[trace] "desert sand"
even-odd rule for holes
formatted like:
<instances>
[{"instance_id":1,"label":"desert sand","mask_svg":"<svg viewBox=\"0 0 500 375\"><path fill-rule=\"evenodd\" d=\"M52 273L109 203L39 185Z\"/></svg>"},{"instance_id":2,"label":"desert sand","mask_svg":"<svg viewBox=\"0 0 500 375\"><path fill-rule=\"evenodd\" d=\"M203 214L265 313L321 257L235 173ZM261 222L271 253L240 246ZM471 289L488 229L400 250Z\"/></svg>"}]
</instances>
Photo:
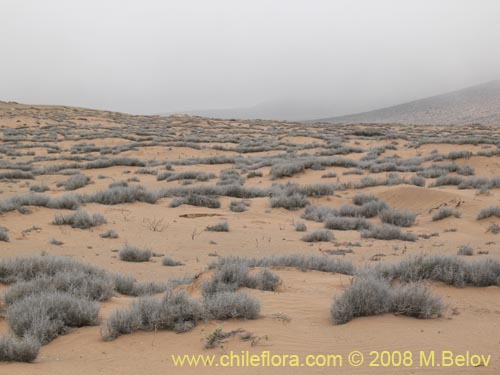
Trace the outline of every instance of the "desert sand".
<instances>
[{"instance_id":1,"label":"desert sand","mask_svg":"<svg viewBox=\"0 0 500 375\"><path fill-rule=\"evenodd\" d=\"M276 291L244 290L260 300L261 310L258 319L201 322L189 332L182 333L160 330L153 332L138 331L109 342L102 340L99 326L74 329L43 346L34 363L0 363L0 374L155 374L178 373L317 373L500 374L500 288L496 286L459 288L432 281L424 282L447 304L443 316L429 320L391 314L356 318L343 325L332 324L330 310L333 299L350 286L352 276L283 267L272 269L283 280ZM400 160L431 156L433 151L446 156L442 160L426 160L417 164L425 169L433 163L453 163L474 168L474 176L491 178L500 175L500 154L485 155L495 149L500 136L497 128L478 126L319 125L264 121L239 121L183 116L137 116L77 108L0 103L0 158L0 173L15 169L12 165L29 165L32 169L74 163L81 165L96 159L121 157L136 158L147 163L146 167L120 165L103 168L76 168L91 179L89 184L70 193L87 194L107 189L110 183L137 176L138 182L130 181L129 186L140 185L150 190L215 185L222 170L235 167L245 180L243 187L269 189L276 183L306 185L356 183L365 177L386 178L391 171L372 172L363 168L360 174L342 174L355 167L327 166L321 169L307 168L290 176L273 178L270 164L255 168L262 176L246 178L252 164L225 163L180 165L183 160L221 156L266 160L289 152L292 161L305 154L324 159L343 158L360 162L371 150L393 143L394 148L383 150L376 158L393 157ZM357 266L373 266L382 262L394 262L415 254L456 254L459 246L470 245L475 251L469 259L500 256L498 235L488 231L492 224L500 224L500 218L476 219L478 211L499 203L498 188L479 193L475 188L460 189L452 185L432 187L435 178L425 178L425 187L406 183L358 188L337 189L333 195L307 197L310 204L338 208L359 193L372 194L382 199L392 208L409 210L417 214L415 225L402 229L420 236L416 241L382 240L361 237L358 230L333 230L335 240L309 243L300 240L305 233L295 231L294 222L304 221L308 232L324 228L322 223L301 219L304 209L271 208L269 196L248 198L249 208L244 212L231 212L229 203L240 198L219 196L220 208L197 207L185 204L174 208L169 205L176 197L163 197L154 204L139 202L110 205L87 203L82 207L90 213L102 213L108 222L96 228L81 229L51 224L55 215L72 211L30 206L31 214L22 214L16 210L0 213L0 225L9 229L10 242L0 242L1 259L43 253L68 256L110 271L132 275L139 281L160 281L185 275L197 275L200 280L209 277L208 264L220 257L231 255L258 257L295 253L336 257L352 261ZM354 349L368 354L371 350L448 351L491 354L491 364L477 367L426 368L415 365L406 368L392 367L290 368L174 368L170 354L224 354L231 350L299 354L337 353L345 356ZM34 179L4 179L0 181L0 201L19 194L28 193L31 185L42 184L50 188L44 194L57 198L67 193L58 183L70 177L56 172L36 173ZM184 264L177 267L164 267L159 256L141 264L119 260L117 251L126 244L151 249L156 253L170 256ZM170 162L174 172L193 171L212 173L217 176L207 181L158 181L155 174L135 174L141 167L162 173ZM205 339L217 326L226 331L242 328L260 338L255 344L234 337L211 349L204 349ZM102 303L100 315L103 323L113 310L128 305L134 298L116 293L110 300ZM462 215L432 222L432 216L443 206L458 208ZM205 228L220 221L228 221L230 232L208 232ZM181 287L195 297L201 296L198 281ZM360 151L320 156L321 152L337 150L342 145ZM99 234L111 228L120 236L115 239L102 239ZM452 160L445 155L458 151L469 151L470 155ZM1 334L8 334L9 326L3 314L0 324ZM418 171L395 171L402 179L414 176ZM353 250L342 255L329 255L329 250ZM481 141L459 144L453 140L471 138ZM94 150L78 151L82 143L91 144ZM378 129L378 134L362 133L364 129ZM336 178L321 178L329 172L336 172ZM52 238L64 243L58 246L50 243ZM428 141L417 146L418 140Z\"/></svg>"}]
</instances>

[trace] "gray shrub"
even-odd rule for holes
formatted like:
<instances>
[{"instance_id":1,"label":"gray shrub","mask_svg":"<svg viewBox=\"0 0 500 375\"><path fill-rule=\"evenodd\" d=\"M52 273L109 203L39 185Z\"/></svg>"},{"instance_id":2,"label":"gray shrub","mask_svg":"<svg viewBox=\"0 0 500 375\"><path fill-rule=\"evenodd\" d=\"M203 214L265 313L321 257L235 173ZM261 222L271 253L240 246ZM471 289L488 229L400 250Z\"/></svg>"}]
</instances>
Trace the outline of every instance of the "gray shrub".
<instances>
[{"instance_id":1,"label":"gray shrub","mask_svg":"<svg viewBox=\"0 0 500 375\"><path fill-rule=\"evenodd\" d=\"M442 207L444 208L440 208L434 215L433 214L432 221L438 221L453 216L456 218L460 218L461 217L461 213L459 210L448 207Z\"/></svg>"},{"instance_id":2,"label":"gray shrub","mask_svg":"<svg viewBox=\"0 0 500 375\"><path fill-rule=\"evenodd\" d=\"M301 221L297 222L294 222L294 227L296 231L303 232L307 231L307 227L305 223Z\"/></svg>"},{"instance_id":3,"label":"gray shrub","mask_svg":"<svg viewBox=\"0 0 500 375\"><path fill-rule=\"evenodd\" d=\"M356 317L378 315L390 312L399 315L404 315L419 318L431 318L441 316L445 306L440 297L433 295L429 289L423 285L414 283L399 285L392 287L388 280L379 278L372 274L367 273L356 278L350 287L341 295L335 299L331 307L331 317L333 322L337 324L344 324Z\"/></svg>"},{"instance_id":4,"label":"gray shrub","mask_svg":"<svg viewBox=\"0 0 500 375\"><path fill-rule=\"evenodd\" d=\"M474 252L473 248L469 245L463 245L462 247L461 245L457 251L457 255L464 256L471 256L475 253Z\"/></svg>"},{"instance_id":5,"label":"gray shrub","mask_svg":"<svg viewBox=\"0 0 500 375\"><path fill-rule=\"evenodd\" d=\"M115 239L119 237L118 233L112 229L110 229L100 234L100 237L103 238L111 239Z\"/></svg>"},{"instance_id":6,"label":"gray shrub","mask_svg":"<svg viewBox=\"0 0 500 375\"><path fill-rule=\"evenodd\" d=\"M67 332L70 327L78 327L94 325L98 323L99 304L97 302L85 300L66 293L56 292L43 292L36 295L30 295L11 304L7 310L7 318L11 331L19 337L31 336L39 342L43 344L51 341L58 336Z\"/></svg>"},{"instance_id":7,"label":"gray shrub","mask_svg":"<svg viewBox=\"0 0 500 375\"><path fill-rule=\"evenodd\" d=\"M171 257L167 256L164 256L162 259L162 265L165 266L180 266L184 265L184 263L177 261Z\"/></svg>"},{"instance_id":8,"label":"gray shrub","mask_svg":"<svg viewBox=\"0 0 500 375\"><path fill-rule=\"evenodd\" d=\"M229 232L229 225L227 221L223 221L216 224L208 226L206 228L207 231L216 232Z\"/></svg>"},{"instance_id":9,"label":"gray shrub","mask_svg":"<svg viewBox=\"0 0 500 375\"><path fill-rule=\"evenodd\" d=\"M0 241L7 242L9 242L9 237L8 232L9 232L8 228L1 226L0 227Z\"/></svg>"},{"instance_id":10,"label":"gray shrub","mask_svg":"<svg viewBox=\"0 0 500 375\"><path fill-rule=\"evenodd\" d=\"M243 212L248 210L248 207L250 203L247 201L231 201L229 207L232 212Z\"/></svg>"},{"instance_id":11,"label":"gray shrub","mask_svg":"<svg viewBox=\"0 0 500 375\"><path fill-rule=\"evenodd\" d=\"M371 222L364 218L360 217L350 217L332 216L328 216L324 222L324 226L328 229L339 230L357 230L368 229L372 226Z\"/></svg>"},{"instance_id":12,"label":"gray shrub","mask_svg":"<svg viewBox=\"0 0 500 375\"><path fill-rule=\"evenodd\" d=\"M37 356L41 346L40 342L32 336L27 335L22 339L12 336L0 337L0 362L33 362Z\"/></svg>"},{"instance_id":13,"label":"gray shrub","mask_svg":"<svg viewBox=\"0 0 500 375\"><path fill-rule=\"evenodd\" d=\"M477 220L480 220L494 216L496 217L500 217L500 206L490 206L488 207L483 209L479 212L477 216Z\"/></svg>"},{"instance_id":14,"label":"gray shrub","mask_svg":"<svg viewBox=\"0 0 500 375\"><path fill-rule=\"evenodd\" d=\"M298 193L294 193L290 195L281 194L274 196L270 199L270 203L272 208L284 208L290 210L297 210L302 208L310 204L305 195Z\"/></svg>"},{"instance_id":15,"label":"gray shrub","mask_svg":"<svg viewBox=\"0 0 500 375\"><path fill-rule=\"evenodd\" d=\"M382 240L393 240L412 241L416 241L418 237L414 233L406 232L402 232L400 228L396 226L388 224L384 224L380 225L373 225L368 229L362 231L361 234L362 238L372 238Z\"/></svg>"},{"instance_id":16,"label":"gray shrub","mask_svg":"<svg viewBox=\"0 0 500 375\"><path fill-rule=\"evenodd\" d=\"M76 213L67 215L56 215L52 223L55 225L69 225L73 228L86 229L93 227L99 226L106 223L106 220L102 214L97 213L90 215L87 211L83 210L78 210Z\"/></svg>"},{"instance_id":17,"label":"gray shrub","mask_svg":"<svg viewBox=\"0 0 500 375\"><path fill-rule=\"evenodd\" d=\"M401 227L408 227L412 226L415 222L416 218L416 213L406 210L386 209L381 211L379 215L381 220L385 223Z\"/></svg>"},{"instance_id":18,"label":"gray shrub","mask_svg":"<svg viewBox=\"0 0 500 375\"><path fill-rule=\"evenodd\" d=\"M205 298L204 304L205 304L206 315L208 319L224 320L231 319L255 319L258 317L260 310L260 303L256 298L244 292L233 292L227 291L211 295Z\"/></svg>"},{"instance_id":19,"label":"gray shrub","mask_svg":"<svg viewBox=\"0 0 500 375\"><path fill-rule=\"evenodd\" d=\"M155 330L172 330L176 332L184 332L188 331L194 327L198 321L204 318L204 310L202 305L197 301L191 298L184 292L179 292L167 291L165 295L160 299L152 297L144 297L134 302L127 308L114 311L109 317L103 327L102 333L105 340L113 340L121 335L131 333L138 330L150 331Z\"/></svg>"},{"instance_id":20,"label":"gray shrub","mask_svg":"<svg viewBox=\"0 0 500 375\"><path fill-rule=\"evenodd\" d=\"M334 238L333 232L329 230L318 230L308 233L301 238L302 241L307 242L329 242L333 240Z\"/></svg>"},{"instance_id":21,"label":"gray shrub","mask_svg":"<svg viewBox=\"0 0 500 375\"><path fill-rule=\"evenodd\" d=\"M153 254L151 250L147 249L143 249L128 245L124 246L119 252L119 257L122 261L133 262L146 262L150 260Z\"/></svg>"},{"instance_id":22,"label":"gray shrub","mask_svg":"<svg viewBox=\"0 0 500 375\"><path fill-rule=\"evenodd\" d=\"M85 186L90 182L90 178L84 175L84 174L79 173L72 176L66 180L58 183L57 184L58 187L64 187L65 190L75 190L81 188Z\"/></svg>"}]
</instances>

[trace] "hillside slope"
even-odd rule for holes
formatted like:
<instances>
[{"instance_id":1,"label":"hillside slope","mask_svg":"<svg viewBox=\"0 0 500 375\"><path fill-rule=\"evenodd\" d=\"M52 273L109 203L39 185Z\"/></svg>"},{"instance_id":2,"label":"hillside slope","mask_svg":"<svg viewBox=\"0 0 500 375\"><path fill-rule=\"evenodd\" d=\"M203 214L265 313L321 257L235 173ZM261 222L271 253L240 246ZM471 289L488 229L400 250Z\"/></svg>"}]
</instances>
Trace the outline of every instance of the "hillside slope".
<instances>
[{"instance_id":1,"label":"hillside slope","mask_svg":"<svg viewBox=\"0 0 500 375\"><path fill-rule=\"evenodd\" d=\"M468 124L477 123L487 125L500 125L500 80L474 86L444 94L367 112L318 120L333 123L386 123L443 125L456 124Z\"/></svg>"}]
</instances>

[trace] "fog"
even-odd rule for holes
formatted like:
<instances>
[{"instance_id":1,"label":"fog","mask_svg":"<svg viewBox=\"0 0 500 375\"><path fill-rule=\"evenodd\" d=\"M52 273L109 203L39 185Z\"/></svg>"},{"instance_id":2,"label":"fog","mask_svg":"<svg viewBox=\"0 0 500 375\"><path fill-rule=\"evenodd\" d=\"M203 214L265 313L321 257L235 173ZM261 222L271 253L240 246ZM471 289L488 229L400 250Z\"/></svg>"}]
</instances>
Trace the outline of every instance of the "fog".
<instances>
[{"instance_id":1,"label":"fog","mask_svg":"<svg viewBox=\"0 0 500 375\"><path fill-rule=\"evenodd\" d=\"M180 112L202 113L195 110L235 108L224 113L252 117L274 117L294 119L318 118L368 110L429 96L500 78L500 2L496 0L365 0L258 0L244 1L230 0L128 1L124 0L44 1L2 0L0 14L0 100L37 104L62 104L147 114Z\"/></svg>"}]
</instances>

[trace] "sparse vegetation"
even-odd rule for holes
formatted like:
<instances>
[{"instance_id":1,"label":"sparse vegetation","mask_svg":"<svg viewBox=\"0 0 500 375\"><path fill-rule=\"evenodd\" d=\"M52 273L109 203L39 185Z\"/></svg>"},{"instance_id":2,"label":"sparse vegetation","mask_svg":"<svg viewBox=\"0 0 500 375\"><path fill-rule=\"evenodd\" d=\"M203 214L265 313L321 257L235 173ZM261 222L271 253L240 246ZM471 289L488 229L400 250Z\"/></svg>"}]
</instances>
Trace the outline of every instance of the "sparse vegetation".
<instances>
[{"instance_id":1,"label":"sparse vegetation","mask_svg":"<svg viewBox=\"0 0 500 375\"><path fill-rule=\"evenodd\" d=\"M103 339L112 340L127 332L162 330L186 332L202 321L217 319L257 319L260 313L259 295L266 301L290 292L294 303L301 303L299 283L336 284L335 299L330 311L333 322L340 325L358 316L391 314L422 318L440 317L445 307L440 298L431 292L440 283L456 287L500 286L500 260L495 256L499 230L500 206L496 206L500 177L494 175L500 154L500 130L485 124L435 127L419 126L305 123L261 119L255 120L205 118L184 115L144 116L79 108L27 105L0 102L0 111L5 123L0 132L0 222L0 242L5 256L13 252L42 251L42 255L0 259L0 282L4 284L0 309L6 336L0 338L0 361L32 362L43 344L78 327L101 323ZM256 327L250 322L232 322L230 332L200 326L210 349L235 336L253 346L263 337L237 327L241 324ZM265 306L266 319L284 325L304 318L275 310L275 306ZM99 305L115 296L132 303L109 314L99 314ZM85 229L106 223L104 213L110 224L85 231L45 225L44 221L52 208L55 224ZM87 262L126 268L138 276L107 271ZM493 296L493 289L475 293L474 303L479 310L483 299ZM472 223L470 214L479 202L483 208ZM194 274L162 280L161 274L181 275L186 270ZM73 258L47 255L44 251L72 254ZM282 254L288 248L301 248L301 254ZM248 249L264 257L242 257ZM150 272L158 281L142 280ZM204 231L227 231L231 225L231 234L213 233ZM162 250L158 253L146 248L146 244ZM470 314L459 319L469 325ZM135 239L139 247L124 244ZM212 260L205 269L204 260Z\"/></svg>"}]
</instances>

